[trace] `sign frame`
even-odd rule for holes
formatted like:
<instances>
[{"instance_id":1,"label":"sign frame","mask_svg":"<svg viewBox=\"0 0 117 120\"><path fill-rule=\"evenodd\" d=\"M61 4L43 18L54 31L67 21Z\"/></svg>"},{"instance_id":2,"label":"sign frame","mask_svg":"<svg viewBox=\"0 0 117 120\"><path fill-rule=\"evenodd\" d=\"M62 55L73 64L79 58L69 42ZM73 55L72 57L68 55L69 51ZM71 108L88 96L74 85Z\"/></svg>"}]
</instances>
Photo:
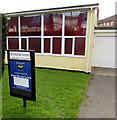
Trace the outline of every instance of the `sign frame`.
<instances>
[{"instance_id":1,"label":"sign frame","mask_svg":"<svg viewBox=\"0 0 117 120\"><path fill-rule=\"evenodd\" d=\"M36 89L35 74L35 52L32 50L7 50L8 64L9 79L10 94L12 96L22 98L26 100L26 99L28 100L35 101L36 99ZM11 81L13 78L11 76L11 67L14 67L12 66L11 66L11 62L15 62L14 63L18 61L19 62L29 63L31 70L31 91L24 90L20 89L14 88L13 89ZM10 54L10 52L20 53L24 54L22 53L30 53L29 56L30 54L30 58L31 59L27 60L24 58L23 60L17 59L19 57L16 57L16 59L11 57Z\"/></svg>"}]
</instances>

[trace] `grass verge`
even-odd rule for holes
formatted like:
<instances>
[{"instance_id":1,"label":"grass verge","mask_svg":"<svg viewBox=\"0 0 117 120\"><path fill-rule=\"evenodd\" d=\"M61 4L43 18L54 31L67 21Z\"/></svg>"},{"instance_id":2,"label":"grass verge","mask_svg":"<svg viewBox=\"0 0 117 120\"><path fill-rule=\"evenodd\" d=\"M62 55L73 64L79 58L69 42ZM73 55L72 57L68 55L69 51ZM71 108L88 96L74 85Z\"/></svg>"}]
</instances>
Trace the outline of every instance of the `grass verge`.
<instances>
[{"instance_id":1,"label":"grass verge","mask_svg":"<svg viewBox=\"0 0 117 120\"><path fill-rule=\"evenodd\" d=\"M89 82L90 76L90 75L78 72L73 72L57 70L41 69L37 69L36 67L36 95L37 97L35 102L27 100L27 107L25 108L23 108L22 99L20 98L13 97L9 95L9 91L8 74L8 68L9 67L5 66L5 70L2 81L2 105L3 109L2 112L3 118L76 118L78 117L79 109L79 108L84 97L85 92Z\"/></svg>"},{"instance_id":2,"label":"grass verge","mask_svg":"<svg viewBox=\"0 0 117 120\"><path fill-rule=\"evenodd\" d=\"M2 119L2 81L0 77L0 120Z\"/></svg>"}]
</instances>

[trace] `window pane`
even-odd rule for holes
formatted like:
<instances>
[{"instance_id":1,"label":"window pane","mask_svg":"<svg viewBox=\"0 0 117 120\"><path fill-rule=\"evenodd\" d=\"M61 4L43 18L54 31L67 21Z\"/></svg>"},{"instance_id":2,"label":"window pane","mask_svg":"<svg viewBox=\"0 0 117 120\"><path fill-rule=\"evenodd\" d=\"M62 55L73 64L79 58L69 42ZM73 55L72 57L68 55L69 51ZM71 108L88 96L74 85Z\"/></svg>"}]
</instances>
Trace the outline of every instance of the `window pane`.
<instances>
[{"instance_id":1,"label":"window pane","mask_svg":"<svg viewBox=\"0 0 117 120\"><path fill-rule=\"evenodd\" d=\"M39 15L37 16L22 16L21 19L21 35L24 36L37 36L35 35L40 36L41 36L41 16Z\"/></svg>"},{"instance_id":2,"label":"window pane","mask_svg":"<svg viewBox=\"0 0 117 120\"><path fill-rule=\"evenodd\" d=\"M87 19L87 11L75 11L73 12L66 12L65 15L65 36L85 36L86 35L86 31Z\"/></svg>"},{"instance_id":3,"label":"window pane","mask_svg":"<svg viewBox=\"0 0 117 120\"><path fill-rule=\"evenodd\" d=\"M44 38L44 53L50 53L50 38Z\"/></svg>"},{"instance_id":4,"label":"window pane","mask_svg":"<svg viewBox=\"0 0 117 120\"><path fill-rule=\"evenodd\" d=\"M58 13L53 13L49 14L45 14L44 17L44 35L47 36L62 36L62 14Z\"/></svg>"},{"instance_id":5,"label":"window pane","mask_svg":"<svg viewBox=\"0 0 117 120\"><path fill-rule=\"evenodd\" d=\"M65 54L72 54L72 43L73 39L71 38L65 38Z\"/></svg>"},{"instance_id":6,"label":"window pane","mask_svg":"<svg viewBox=\"0 0 117 120\"><path fill-rule=\"evenodd\" d=\"M76 38L75 41L75 49L74 54L77 55L85 55L85 38Z\"/></svg>"},{"instance_id":7,"label":"window pane","mask_svg":"<svg viewBox=\"0 0 117 120\"><path fill-rule=\"evenodd\" d=\"M8 41L8 49L19 49L19 39L17 38L9 38Z\"/></svg>"},{"instance_id":8,"label":"window pane","mask_svg":"<svg viewBox=\"0 0 117 120\"><path fill-rule=\"evenodd\" d=\"M26 38L21 38L21 49L25 49L26 51L27 47L27 43Z\"/></svg>"},{"instance_id":9,"label":"window pane","mask_svg":"<svg viewBox=\"0 0 117 120\"><path fill-rule=\"evenodd\" d=\"M60 38L53 38L53 49L52 53L55 54L61 54L62 39Z\"/></svg>"},{"instance_id":10,"label":"window pane","mask_svg":"<svg viewBox=\"0 0 117 120\"><path fill-rule=\"evenodd\" d=\"M8 27L7 28L8 36L18 36L18 17L9 17L8 20Z\"/></svg>"},{"instance_id":11,"label":"window pane","mask_svg":"<svg viewBox=\"0 0 117 120\"><path fill-rule=\"evenodd\" d=\"M29 50L35 50L35 52L37 52L41 53L41 38L29 38Z\"/></svg>"}]
</instances>

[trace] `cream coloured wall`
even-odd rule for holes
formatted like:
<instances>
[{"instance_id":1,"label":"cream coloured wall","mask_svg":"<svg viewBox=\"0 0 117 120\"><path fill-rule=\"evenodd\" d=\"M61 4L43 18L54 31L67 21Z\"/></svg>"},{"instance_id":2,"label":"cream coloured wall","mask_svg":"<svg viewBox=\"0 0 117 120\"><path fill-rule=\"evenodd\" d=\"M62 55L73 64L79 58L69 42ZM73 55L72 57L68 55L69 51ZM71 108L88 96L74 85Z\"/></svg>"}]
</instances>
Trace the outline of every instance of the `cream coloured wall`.
<instances>
[{"instance_id":1,"label":"cream coloured wall","mask_svg":"<svg viewBox=\"0 0 117 120\"><path fill-rule=\"evenodd\" d=\"M54 68L63 69L72 70L76 70L85 71L86 61L86 59L84 58L70 57L56 56L48 56L36 55L35 59L36 63L36 66L39 67L43 67Z\"/></svg>"},{"instance_id":2,"label":"cream coloured wall","mask_svg":"<svg viewBox=\"0 0 117 120\"><path fill-rule=\"evenodd\" d=\"M115 45L117 36L116 35L117 31L116 30L112 30L112 29L110 30L95 30L95 34L94 45L93 56L92 67L98 67L113 68L117 68L116 64L114 63L116 63L115 59L116 61L115 56L116 56L115 53Z\"/></svg>"}]
</instances>

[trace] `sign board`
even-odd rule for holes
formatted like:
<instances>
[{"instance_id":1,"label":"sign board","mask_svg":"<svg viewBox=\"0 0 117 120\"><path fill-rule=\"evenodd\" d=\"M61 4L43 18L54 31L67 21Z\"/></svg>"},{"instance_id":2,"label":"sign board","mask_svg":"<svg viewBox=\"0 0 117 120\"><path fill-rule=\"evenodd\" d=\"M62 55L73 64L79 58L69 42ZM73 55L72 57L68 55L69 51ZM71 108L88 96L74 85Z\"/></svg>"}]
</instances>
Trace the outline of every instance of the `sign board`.
<instances>
[{"instance_id":1,"label":"sign board","mask_svg":"<svg viewBox=\"0 0 117 120\"><path fill-rule=\"evenodd\" d=\"M33 101L36 99L35 88L35 62L34 51L15 50L9 50L7 51L8 57L8 63L9 75L10 91L10 95L13 96L22 98L30 100L34 100Z\"/></svg>"}]
</instances>

